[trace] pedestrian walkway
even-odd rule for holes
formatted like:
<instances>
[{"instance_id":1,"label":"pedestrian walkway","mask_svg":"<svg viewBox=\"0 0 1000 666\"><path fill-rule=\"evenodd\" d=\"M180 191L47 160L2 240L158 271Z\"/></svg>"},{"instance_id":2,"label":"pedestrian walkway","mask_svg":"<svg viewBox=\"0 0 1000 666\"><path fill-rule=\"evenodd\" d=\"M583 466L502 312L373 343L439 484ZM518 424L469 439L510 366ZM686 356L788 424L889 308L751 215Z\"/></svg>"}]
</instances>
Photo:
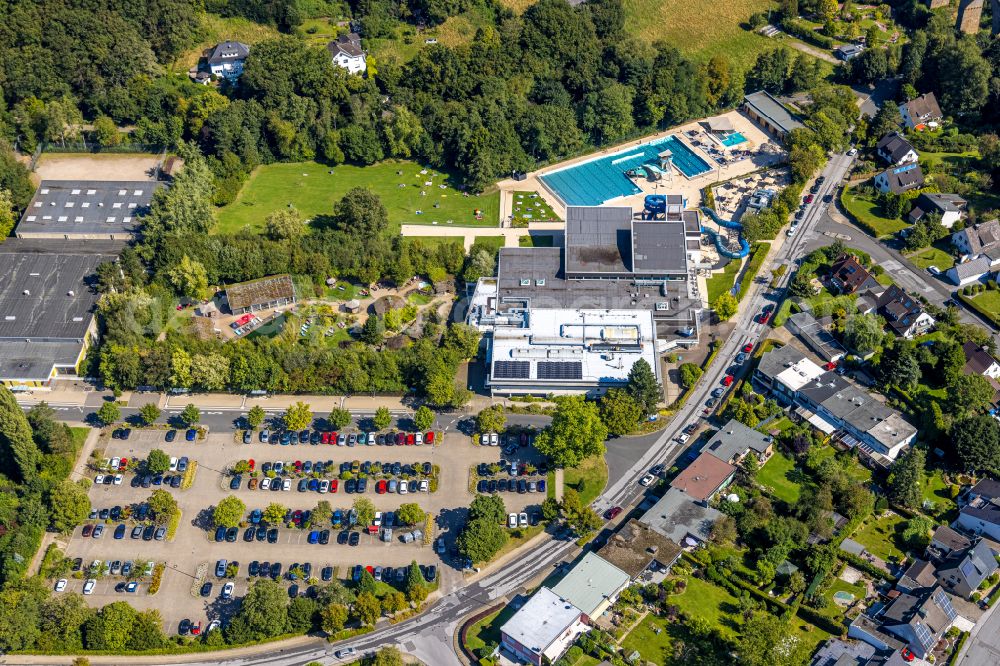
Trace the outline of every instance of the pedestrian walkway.
<instances>
[{"instance_id":1,"label":"pedestrian walkway","mask_svg":"<svg viewBox=\"0 0 1000 666\"><path fill-rule=\"evenodd\" d=\"M564 468L556 468L554 475L554 496L556 500L561 503L563 498L564 482Z\"/></svg>"}]
</instances>

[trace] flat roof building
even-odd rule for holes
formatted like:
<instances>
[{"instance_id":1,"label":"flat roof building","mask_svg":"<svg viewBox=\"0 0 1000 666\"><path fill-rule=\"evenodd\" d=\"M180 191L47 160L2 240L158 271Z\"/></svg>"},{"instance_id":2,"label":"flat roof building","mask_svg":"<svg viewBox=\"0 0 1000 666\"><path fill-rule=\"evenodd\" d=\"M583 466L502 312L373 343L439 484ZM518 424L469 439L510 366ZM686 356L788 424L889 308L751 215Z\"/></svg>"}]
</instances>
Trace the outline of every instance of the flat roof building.
<instances>
[{"instance_id":1,"label":"flat roof building","mask_svg":"<svg viewBox=\"0 0 1000 666\"><path fill-rule=\"evenodd\" d=\"M501 628L501 648L509 651L518 658L539 666L546 660L550 663L557 661L581 633L589 629L583 620L583 611L561 598L547 587L541 587Z\"/></svg>"},{"instance_id":2,"label":"flat roof building","mask_svg":"<svg viewBox=\"0 0 1000 666\"><path fill-rule=\"evenodd\" d=\"M804 127L802 123L795 119L781 103L764 90L746 95L741 109L753 120L759 124L766 130L775 135L781 140L785 140L790 132L796 129Z\"/></svg>"},{"instance_id":3,"label":"flat roof building","mask_svg":"<svg viewBox=\"0 0 1000 666\"><path fill-rule=\"evenodd\" d=\"M672 566L681 552L680 545L649 525L632 518L610 537L608 541L598 552L601 558L611 563L635 579L655 563L658 568L668 568Z\"/></svg>"},{"instance_id":4,"label":"flat roof building","mask_svg":"<svg viewBox=\"0 0 1000 666\"><path fill-rule=\"evenodd\" d=\"M129 240L139 228L141 217L148 213L153 192L164 184L154 181L68 181L44 180L40 185L16 228L15 235L20 238L74 240Z\"/></svg>"},{"instance_id":5,"label":"flat roof building","mask_svg":"<svg viewBox=\"0 0 1000 666\"><path fill-rule=\"evenodd\" d=\"M42 243L9 239L0 246L0 381L14 389L48 388L50 380L59 375L74 376L96 332L94 310L98 295L92 285L92 276L98 264L115 259L121 247L121 243L79 242L69 243L61 241Z\"/></svg>"},{"instance_id":6,"label":"flat roof building","mask_svg":"<svg viewBox=\"0 0 1000 666\"><path fill-rule=\"evenodd\" d=\"M593 552L588 552L581 560L574 565L562 580L551 588L553 592L582 611L587 621L600 616L617 600L618 596L631 582L631 576Z\"/></svg>"},{"instance_id":7,"label":"flat roof building","mask_svg":"<svg viewBox=\"0 0 1000 666\"><path fill-rule=\"evenodd\" d=\"M235 284L228 286L225 291L227 301L232 314L241 314L288 305L295 302L295 293L293 281L290 275L284 274L272 276Z\"/></svg>"}]
</instances>

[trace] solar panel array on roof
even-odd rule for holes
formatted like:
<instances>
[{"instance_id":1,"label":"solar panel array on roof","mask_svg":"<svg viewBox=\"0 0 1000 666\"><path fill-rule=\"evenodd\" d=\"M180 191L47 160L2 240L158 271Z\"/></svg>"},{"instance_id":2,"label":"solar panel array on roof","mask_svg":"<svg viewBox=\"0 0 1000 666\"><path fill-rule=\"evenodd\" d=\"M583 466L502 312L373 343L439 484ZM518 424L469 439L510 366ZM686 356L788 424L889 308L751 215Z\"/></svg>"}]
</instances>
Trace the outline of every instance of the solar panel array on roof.
<instances>
[{"instance_id":1,"label":"solar panel array on roof","mask_svg":"<svg viewBox=\"0 0 1000 666\"><path fill-rule=\"evenodd\" d=\"M934 600L937 604L946 614L950 620L956 620L957 614L949 598L942 590L938 589L934 594Z\"/></svg>"},{"instance_id":2,"label":"solar panel array on roof","mask_svg":"<svg viewBox=\"0 0 1000 666\"><path fill-rule=\"evenodd\" d=\"M568 361L550 362L539 362L537 365L537 379L582 379L582 362L576 361Z\"/></svg>"},{"instance_id":3,"label":"solar panel array on roof","mask_svg":"<svg viewBox=\"0 0 1000 666\"><path fill-rule=\"evenodd\" d=\"M526 361L496 361L493 365L493 377L499 379L528 379L530 376L530 362Z\"/></svg>"},{"instance_id":4,"label":"solar panel array on roof","mask_svg":"<svg viewBox=\"0 0 1000 666\"><path fill-rule=\"evenodd\" d=\"M922 646L928 651L934 644L934 640L930 632L924 624L916 621L915 626L917 637Z\"/></svg>"}]
</instances>

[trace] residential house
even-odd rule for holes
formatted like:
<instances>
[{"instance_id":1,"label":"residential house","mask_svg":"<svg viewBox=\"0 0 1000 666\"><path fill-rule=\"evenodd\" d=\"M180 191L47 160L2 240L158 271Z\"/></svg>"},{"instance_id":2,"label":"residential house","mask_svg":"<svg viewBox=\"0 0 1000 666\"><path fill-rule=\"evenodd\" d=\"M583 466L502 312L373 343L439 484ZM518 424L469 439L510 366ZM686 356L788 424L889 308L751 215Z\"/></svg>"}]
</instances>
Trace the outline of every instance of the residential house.
<instances>
[{"instance_id":1,"label":"residential house","mask_svg":"<svg viewBox=\"0 0 1000 666\"><path fill-rule=\"evenodd\" d=\"M635 519L630 519L625 525L621 526L598 552L601 557L628 574L635 581L647 570L666 572L673 566L682 551L679 543L672 540L650 526ZM696 506L691 501L687 500L689 504Z\"/></svg>"},{"instance_id":2,"label":"residential house","mask_svg":"<svg viewBox=\"0 0 1000 666\"><path fill-rule=\"evenodd\" d=\"M593 552L588 552L579 562L575 563L567 574L555 585L551 589L559 598L571 604L582 611L584 621L589 623L598 618L616 601L620 593L631 584L632 576Z\"/></svg>"},{"instance_id":3,"label":"residential house","mask_svg":"<svg viewBox=\"0 0 1000 666\"><path fill-rule=\"evenodd\" d=\"M851 254L843 254L831 266L828 279L833 289L842 294L850 294L869 289L881 290L882 286L872 274Z\"/></svg>"},{"instance_id":4,"label":"residential house","mask_svg":"<svg viewBox=\"0 0 1000 666\"><path fill-rule=\"evenodd\" d=\"M333 64L346 70L351 74L363 74L366 70L366 58L365 53L361 46L361 36L354 32L340 35L337 39L327 44L327 49L331 55Z\"/></svg>"},{"instance_id":5,"label":"residential house","mask_svg":"<svg viewBox=\"0 0 1000 666\"><path fill-rule=\"evenodd\" d=\"M993 552L986 541L980 540L976 545L963 552L956 553L945 560L937 570L937 580L939 584L953 594L960 596L968 600L979 588L988 577L998 570L998 565Z\"/></svg>"},{"instance_id":6,"label":"residential house","mask_svg":"<svg viewBox=\"0 0 1000 666\"><path fill-rule=\"evenodd\" d=\"M995 219L990 221L970 226L952 234L951 239L952 244L960 253L973 256L990 252L992 250L1000 249L1000 220Z\"/></svg>"},{"instance_id":7,"label":"residential house","mask_svg":"<svg viewBox=\"0 0 1000 666\"><path fill-rule=\"evenodd\" d=\"M242 73L244 64L250 53L250 47L238 41L225 41L214 46L206 59L206 65L210 74L215 76L233 80L237 79Z\"/></svg>"},{"instance_id":8,"label":"residential house","mask_svg":"<svg viewBox=\"0 0 1000 666\"><path fill-rule=\"evenodd\" d=\"M760 464L765 462L773 452L773 438L747 426L735 419L731 420L709 438L709 442L702 450L731 465L738 465L748 455L752 453Z\"/></svg>"},{"instance_id":9,"label":"residential house","mask_svg":"<svg viewBox=\"0 0 1000 666\"><path fill-rule=\"evenodd\" d=\"M898 106L905 127L909 129L920 128L930 123L940 121L943 116L933 92L929 92Z\"/></svg>"},{"instance_id":10,"label":"residential house","mask_svg":"<svg viewBox=\"0 0 1000 666\"><path fill-rule=\"evenodd\" d=\"M990 257L984 254L981 254L969 260L957 263L945 272L945 277L954 284L958 286L963 286L981 281L987 275L991 272L992 264Z\"/></svg>"},{"instance_id":11,"label":"residential house","mask_svg":"<svg viewBox=\"0 0 1000 666\"><path fill-rule=\"evenodd\" d=\"M692 497L676 487L671 487L659 501L638 519L640 523L646 525L682 547L694 547L708 540L712 527L722 514L715 509L694 501Z\"/></svg>"},{"instance_id":12,"label":"residential house","mask_svg":"<svg viewBox=\"0 0 1000 666\"><path fill-rule=\"evenodd\" d=\"M671 483L672 487L683 491L696 501L707 505L714 497L731 483L735 476L736 468L732 465L708 453L702 453L686 468L679 473Z\"/></svg>"},{"instance_id":13,"label":"residential house","mask_svg":"<svg viewBox=\"0 0 1000 666\"><path fill-rule=\"evenodd\" d=\"M985 535L995 540L1000 540L1000 497L988 497L984 495L972 496L970 501L961 509L958 517L953 525L957 525L968 532Z\"/></svg>"},{"instance_id":14,"label":"residential house","mask_svg":"<svg viewBox=\"0 0 1000 666\"><path fill-rule=\"evenodd\" d=\"M271 276L228 286L225 291L225 296L231 312L236 315L284 306L295 302L295 293L293 281L289 274Z\"/></svg>"},{"instance_id":15,"label":"residential house","mask_svg":"<svg viewBox=\"0 0 1000 666\"><path fill-rule=\"evenodd\" d=\"M940 560L947 557L953 553L966 550L971 547L972 543L968 538L946 525L941 525L936 528L932 535L930 543L927 550L927 555L933 559Z\"/></svg>"},{"instance_id":16,"label":"residential house","mask_svg":"<svg viewBox=\"0 0 1000 666\"><path fill-rule=\"evenodd\" d=\"M538 666L556 662L580 635L588 630L581 610L560 597L547 587L541 587L501 628L501 649L506 650L519 659Z\"/></svg>"},{"instance_id":17,"label":"residential house","mask_svg":"<svg viewBox=\"0 0 1000 666\"><path fill-rule=\"evenodd\" d=\"M877 155L881 158L888 164L894 166L899 166L910 163L917 163L919 155L910 142L897 132L890 132L880 139L876 147Z\"/></svg>"},{"instance_id":18,"label":"residential house","mask_svg":"<svg viewBox=\"0 0 1000 666\"><path fill-rule=\"evenodd\" d=\"M876 175L874 179L874 186L882 193L888 193L901 194L924 185L924 177L919 163L909 163L901 166L891 167Z\"/></svg>"},{"instance_id":19,"label":"residential house","mask_svg":"<svg viewBox=\"0 0 1000 666\"><path fill-rule=\"evenodd\" d=\"M917 300L895 285L890 285L879 298L878 312L886 321L887 325L895 335L906 338L910 338L925 333L934 326L935 320L926 312Z\"/></svg>"},{"instance_id":20,"label":"residential house","mask_svg":"<svg viewBox=\"0 0 1000 666\"><path fill-rule=\"evenodd\" d=\"M1000 481L989 478L985 478L976 483L972 488L967 491L967 501L978 499L992 500L1000 498Z\"/></svg>"},{"instance_id":21,"label":"residential house","mask_svg":"<svg viewBox=\"0 0 1000 666\"><path fill-rule=\"evenodd\" d=\"M927 560L915 559L899 578L896 585L896 589L903 593L911 594L918 590L925 588L931 587L937 582L935 566Z\"/></svg>"},{"instance_id":22,"label":"residential house","mask_svg":"<svg viewBox=\"0 0 1000 666\"><path fill-rule=\"evenodd\" d=\"M812 656L810 666L870 666L880 662L876 660L876 648L864 642L853 640L843 640L839 638L830 638L822 644Z\"/></svg>"},{"instance_id":23,"label":"residential house","mask_svg":"<svg viewBox=\"0 0 1000 666\"><path fill-rule=\"evenodd\" d=\"M985 349L970 341L963 344L963 351L965 355L966 361L963 369L965 374L976 374L992 379L1000 379L1000 363Z\"/></svg>"},{"instance_id":24,"label":"residential house","mask_svg":"<svg viewBox=\"0 0 1000 666\"><path fill-rule=\"evenodd\" d=\"M790 404L794 402L798 389L821 376L825 371L800 351L790 344L767 351L761 356L752 376L752 383L767 394L771 394L779 403Z\"/></svg>"},{"instance_id":25,"label":"residential house","mask_svg":"<svg viewBox=\"0 0 1000 666\"><path fill-rule=\"evenodd\" d=\"M856 44L844 44L833 49L834 55L843 62L847 62L860 55L864 50L863 46Z\"/></svg>"},{"instance_id":26,"label":"residential house","mask_svg":"<svg viewBox=\"0 0 1000 666\"><path fill-rule=\"evenodd\" d=\"M884 630L904 642L917 658L923 659L927 657L955 620L957 614L949 598L940 587L922 589L918 594L900 594L879 615Z\"/></svg>"},{"instance_id":27,"label":"residential house","mask_svg":"<svg viewBox=\"0 0 1000 666\"><path fill-rule=\"evenodd\" d=\"M815 353L826 363L834 363L845 357L847 350L836 339L829 330L832 326L832 318L827 317L822 321L817 320L811 313L803 311L790 316L786 321L786 328L797 336Z\"/></svg>"},{"instance_id":28,"label":"residential house","mask_svg":"<svg viewBox=\"0 0 1000 666\"><path fill-rule=\"evenodd\" d=\"M937 214L941 216L940 225L950 229L961 219L967 207L967 201L958 195L950 193L925 193L920 194L916 200L908 216L909 223L914 224L930 214Z\"/></svg>"}]
</instances>

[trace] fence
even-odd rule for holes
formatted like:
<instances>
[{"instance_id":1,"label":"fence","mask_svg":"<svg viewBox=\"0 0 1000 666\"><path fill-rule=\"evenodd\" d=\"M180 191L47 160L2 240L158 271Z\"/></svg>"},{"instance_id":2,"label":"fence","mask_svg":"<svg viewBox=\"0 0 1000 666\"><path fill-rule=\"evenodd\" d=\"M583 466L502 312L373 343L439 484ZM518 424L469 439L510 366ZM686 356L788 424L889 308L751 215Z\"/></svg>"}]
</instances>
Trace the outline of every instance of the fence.
<instances>
[{"instance_id":1,"label":"fence","mask_svg":"<svg viewBox=\"0 0 1000 666\"><path fill-rule=\"evenodd\" d=\"M45 143L40 146L37 152L60 153L97 153L120 154L158 154L165 150L163 145L131 143L112 146L106 146L99 143L84 140L79 142Z\"/></svg>"}]
</instances>

